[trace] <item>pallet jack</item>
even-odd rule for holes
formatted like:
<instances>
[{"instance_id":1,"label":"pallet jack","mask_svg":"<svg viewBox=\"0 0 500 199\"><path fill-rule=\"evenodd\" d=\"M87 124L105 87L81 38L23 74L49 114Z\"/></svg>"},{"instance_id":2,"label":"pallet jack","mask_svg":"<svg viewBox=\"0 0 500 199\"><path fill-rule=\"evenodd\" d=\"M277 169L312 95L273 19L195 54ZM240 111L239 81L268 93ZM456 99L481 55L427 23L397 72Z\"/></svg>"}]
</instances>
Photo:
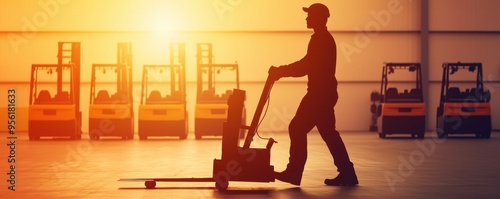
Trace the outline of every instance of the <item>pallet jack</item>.
<instances>
[{"instance_id":1,"label":"pallet jack","mask_svg":"<svg viewBox=\"0 0 500 199\"><path fill-rule=\"evenodd\" d=\"M33 64L31 70L30 92L29 103L29 126L28 128L29 140L39 140L41 136L52 136L57 137L66 136L72 139L81 139L82 130L81 129L81 118L82 114L80 108L80 42L58 42L58 64ZM55 94L52 98L50 91L55 92ZM44 87L40 91L38 87ZM48 81L48 84L43 84Z\"/></svg>"},{"instance_id":2,"label":"pallet jack","mask_svg":"<svg viewBox=\"0 0 500 199\"><path fill-rule=\"evenodd\" d=\"M221 93L216 90L217 77L221 77L223 71L227 71L234 72L235 79L230 81L231 83L235 82L236 89L239 89L239 67L237 63L231 64L215 64L212 52L212 43L197 43L197 96L195 108L195 138L200 140L204 136L221 136L222 132L221 129L228 112L227 100L232 93L231 89ZM246 112L244 107L241 119L245 125L246 119ZM241 138L244 138L244 132L241 132Z\"/></svg>"},{"instance_id":3,"label":"pallet jack","mask_svg":"<svg viewBox=\"0 0 500 199\"><path fill-rule=\"evenodd\" d=\"M379 137L384 139L387 135L398 134L410 134L412 138L416 137L420 139L424 139L425 129L425 103L423 97L421 73L421 68L420 63L385 63L382 72L382 77L380 93L380 103L377 111L379 115L377 122ZM403 92L399 92L397 87L388 87L389 81L388 75L395 73L396 70L400 71L407 70L415 76L415 85L408 91L406 88Z\"/></svg>"},{"instance_id":4,"label":"pallet jack","mask_svg":"<svg viewBox=\"0 0 500 199\"><path fill-rule=\"evenodd\" d=\"M134 139L134 117L132 93L132 47L131 43L118 43L117 60L117 64L92 64L89 113L89 136L91 140L97 140L104 136L117 136L123 139ZM101 129L105 122L114 126L104 131L95 131L95 129ZM100 87L100 91L96 92L96 87ZM110 95L110 92L116 90L116 92ZM97 74L101 75L99 79ZM109 77L113 77L112 81Z\"/></svg>"},{"instance_id":5,"label":"pallet jack","mask_svg":"<svg viewBox=\"0 0 500 199\"><path fill-rule=\"evenodd\" d=\"M491 96L489 91L484 90L483 83L482 63L459 63L443 63L443 72L439 107L437 109L436 125L438 138L446 138L450 134L474 134L478 138L482 138L489 139L492 129L490 100ZM474 87L460 90L459 83L454 83L453 87L450 87L450 76L455 75L463 78L466 74L458 71L463 71L475 73L475 83Z\"/></svg>"},{"instance_id":6,"label":"pallet jack","mask_svg":"<svg viewBox=\"0 0 500 199\"><path fill-rule=\"evenodd\" d=\"M186 108L185 55L185 45L182 43L170 43L170 65L143 65L143 73L140 106L139 104L138 131L140 140L144 140L151 136L177 136L181 139L186 139L188 135L188 114Z\"/></svg>"},{"instance_id":7,"label":"pallet jack","mask_svg":"<svg viewBox=\"0 0 500 199\"><path fill-rule=\"evenodd\" d=\"M261 120L261 115L265 104L268 99L272 86L274 83L274 79L268 77L264 87L251 124L249 127L242 124L241 117L244 108L245 90L234 89L227 102L229 108L228 109L227 119L223 126L222 145L222 159L214 159L212 177L202 178L131 178L119 179L119 181L144 181L146 188L150 189L155 188L157 182L215 182L215 186L219 191L223 191L227 189L229 185L229 181L254 182L274 182L274 166L270 165L270 152L272 145L277 142L270 138L265 148L251 148L251 143ZM242 129L247 131L245 140L243 146L239 146L239 134Z\"/></svg>"}]
</instances>

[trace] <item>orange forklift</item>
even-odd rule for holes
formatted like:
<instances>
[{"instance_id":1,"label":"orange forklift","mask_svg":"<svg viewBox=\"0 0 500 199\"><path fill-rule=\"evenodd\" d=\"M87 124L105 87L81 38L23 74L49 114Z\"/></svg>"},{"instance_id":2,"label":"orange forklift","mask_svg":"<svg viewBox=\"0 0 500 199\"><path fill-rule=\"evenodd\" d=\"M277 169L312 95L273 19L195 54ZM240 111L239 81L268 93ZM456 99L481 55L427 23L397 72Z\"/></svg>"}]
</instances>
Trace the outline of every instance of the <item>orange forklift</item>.
<instances>
[{"instance_id":1,"label":"orange forklift","mask_svg":"<svg viewBox=\"0 0 500 199\"><path fill-rule=\"evenodd\" d=\"M188 116L186 106L185 59L185 45L182 43L172 43L170 46L170 65L143 65L143 73L141 95L141 101L139 107L138 127L139 129L138 133L141 140L145 140L150 136L177 136L181 139L186 139L188 134Z\"/></svg>"},{"instance_id":2,"label":"orange forklift","mask_svg":"<svg viewBox=\"0 0 500 199\"><path fill-rule=\"evenodd\" d=\"M438 138L446 138L451 134L473 134L478 138L482 138L489 139L492 129L490 100L491 96L489 91L485 91L483 85L482 63L443 63L443 72L439 107L437 109L437 118L436 125ZM450 81L452 75L462 79L471 76L470 73L474 73L474 86L470 87L471 81ZM449 85L453 82L453 86Z\"/></svg>"},{"instance_id":3,"label":"orange forklift","mask_svg":"<svg viewBox=\"0 0 500 199\"><path fill-rule=\"evenodd\" d=\"M29 136L29 140L39 140L41 136L60 137L68 137L71 139L81 139L81 123L80 96L80 42L58 42L58 64L33 64L31 70L29 106L28 132Z\"/></svg>"},{"instance_id":4,"label":"orange forklift","mask_svg":"<svg viewBox=\"0 0 500 199\"><path fill-rule=\"evenodd\" d=\"M425 130L425 104L423 98L421 71L420 63L386 63L383 67L380 94L380 103L377 111L379 115L377 122L379 137L384 139L387 135L398 134L410 134L412 138L424 138ZM398 82L391 83L391 87L387 87L390 82L389 75L393 74L397 71L407 71L413 74L415 83L410 90L398 91L398 87L393 86Z\"/></svg>"},{"instance_id":5,"label":"orange forklift","mask_svg":"<svg viewBox=\"0 0 500 199\"><path fill-rule=\"evenodd\" d=\"M132 47L131 43L118 43L117 64L92 64L90 96L89 115L89 136L91 140L97 140L104 136L116 136L125 139L134 139L134 116L132 90Z\"/></svg>"},{"instance_id":6,"label":"orange forklift","mask_svg":"<svg viewBox=\"0 0 500 199\"><path fill-rule=\"evenodd\" d=\"M216 90L217 77L222 76L222 72L226 74L226 80L229 73L234 73L235 80L232 80L227 83L234 84L235 82L236 89L239 89L239 73L238 64L215 64L213 58L211 43L197 43L197 97L195 109L195 139L202 139L202 136L222 136L222 128L223 124L226 119L228 111L228 107L227 103L228 97L232 94L232 90L225 90L225 92L221 92ZM244 107L242 118L242 124L246 123L246 110ZM244 133L243 130L240 134L240 138L244 138Z\"/></svg>"}]
</instances>

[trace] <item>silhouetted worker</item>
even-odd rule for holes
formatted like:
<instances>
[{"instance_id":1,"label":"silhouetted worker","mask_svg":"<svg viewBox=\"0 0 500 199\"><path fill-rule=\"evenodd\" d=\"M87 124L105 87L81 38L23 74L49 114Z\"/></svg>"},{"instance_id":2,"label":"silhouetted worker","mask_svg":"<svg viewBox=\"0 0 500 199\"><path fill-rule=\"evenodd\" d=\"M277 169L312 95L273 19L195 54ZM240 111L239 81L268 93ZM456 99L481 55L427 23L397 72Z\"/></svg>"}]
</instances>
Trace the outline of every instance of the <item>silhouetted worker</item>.
<instances>
[{"instance_id":1,"label":"silhouetted worker","mask_svg":"<svg viewBox=\"0 0 500 199\"><path fill-rule=\"evenodd\" d=\"M307 134L316 126L322 138L326 143L333 158L339 173L338 176L332 179L325 179L324 183L328 185L339 186L353 186L358 184L358 182L352 162L350 160L344 144L335 126L335 122L334 107L338 100L337 85L337 81L335 77L336 65L336 44L334 39L327 29L326 24L330 15L327 7L324 4L314 3L310 7L302 9L309 14L306 19L308 28L314 29L314 33L311 37L305 57L298 61L291 64L278 67L271 66L269 70L269 76L276 80L282 77L297 77L308 76L308 84L307 93L303 98L294 117L289 125L289 134L291 142L289 162L286 169L282 172L275 172L276 179L296 185L300 185L305 164L307 157Z\"/></svg>"}]
</instances>

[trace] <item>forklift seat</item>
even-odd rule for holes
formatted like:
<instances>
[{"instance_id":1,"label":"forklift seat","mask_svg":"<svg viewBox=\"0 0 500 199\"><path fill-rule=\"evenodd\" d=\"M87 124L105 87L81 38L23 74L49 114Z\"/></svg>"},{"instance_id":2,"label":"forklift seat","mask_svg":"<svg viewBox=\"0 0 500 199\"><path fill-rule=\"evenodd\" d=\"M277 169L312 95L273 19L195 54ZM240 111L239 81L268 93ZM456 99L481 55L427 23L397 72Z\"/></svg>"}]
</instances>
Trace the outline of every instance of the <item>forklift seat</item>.
<instances>
[{"instance_id":1,"label":"forklift seat","mask_svg":"<svg viewBox=\"0 0 500 199\"><path fill-rule=\"evenodd\" d=\"M38 95L38 96L35 100L35 104L46 104L50 103L52 98L49 91L47 90L41 90Z\"/></svg>"},{"instance_id":2,"label":"forklift seat","mask_svg":"<svg viewBox=\"0 0 500 199\"><path fill-rule=\"evenodd\" d=\"M179 91L174 91L170 94L172 95L167 95L165 98L166 100L171 101L176 101L176 100L180 101L182 96L181 97L181 92Z\"/></svg>"},{"instance_id":3,"label":"forklift seat","mask_svg":"<svg viewBox=\"0 0 500 199\"><path fill-rule=\"evenodd\" d=\"M146 100L146 104L162 103L160 102L164 101L164 98L162 98L160 92L157 90L155 90L151 92L149 96Z\"/></svg>"},{"instance_id":4,"label":"forklift seat","mask_svg":"<svg viewBox=\"0 0 500 199\"><path fill-rule=\"evenodd\" d=\"M130 103L128 98L129 96L130 95L126 92L122 91L118 91L110 97L110 99L112 103L125 104Z\"/></svg>"},{"instance_id":5,"label":"forklift seat","mask_svg":"<svg viewBox=\"0 0 500 199\"><path fill-rule=\"evenodd\" d=\"M100 90L97 95L94 101L95 104L105 104L110 102L110 97L108 92L106 91L108 90Z\"/></svg>"},{"instance_id":6,"label":"forklift seat","mask_svg":"<svg viewBox=\"0 0 500 199\"><path fill-rule=\"evenodd\" d=\"M64 91L60 93L55 95L54 100L59 103L68 103L72 102L70 100L69 92L65 91Z\"/></svg>"},{"instance_id":7,"label":"forklift seat","mask_svg":"<svg viewBox=\"0 0 500 199\"><path fill-rule=\"evenodd\" d=\"M396 99L398 96L398 92L397 88L393 87L391 87L387 89L386 92L386 100L389 99Z\"/></svg>"},{"instance_id":8,"label":"forklift seat","mask_svg":"<svg viewBox=\"0 0 500 199\"><path fill-rule=\"evenodd\" d=\"M446 95L447 101L461 101L461 96L460 89L457 87L450 87L447 91Z\"/></svg>"},{"instance_id":9,"label":"forklift seat","mask_svg":"<svg viewBox=\"0 0 500 199\"><path fill-rule=\"evenodd\" d=\"M421 99L423 98L422 91L421 89L414 89L416 88L410 90L410 95L412 99Z\"/></svg>"}]
</instances>

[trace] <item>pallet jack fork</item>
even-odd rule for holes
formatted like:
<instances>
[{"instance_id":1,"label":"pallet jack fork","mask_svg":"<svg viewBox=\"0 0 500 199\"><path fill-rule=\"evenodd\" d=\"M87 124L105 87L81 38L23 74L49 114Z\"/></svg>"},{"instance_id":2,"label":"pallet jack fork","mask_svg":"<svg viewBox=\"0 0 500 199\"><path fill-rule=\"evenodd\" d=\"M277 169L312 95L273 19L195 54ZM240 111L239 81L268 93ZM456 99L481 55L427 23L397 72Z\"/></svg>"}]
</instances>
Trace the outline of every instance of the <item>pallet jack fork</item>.
<instances>
[{"instance_id":1,"label":"pallet jack fork","mask_svg":"<svg viewBox=\"0 0 500 199\"><path fill-rule=\"evenodd\" d=\"M262 112L269 96L270 91L274 83L274 79L268 77L263 90L252 121L251 126L242 125L241 116L244 108L245 90L234 89L232 94L228 99L228 110L227 121L223 124L222 147L222 154L221 159L214 159L213 170L212 177L200 178L133 178L119 179L119 181L144 181L146 188L150 189L155 188L157 182L215 182L215 186L219 191L223 191L227 189L230 181L251 182L274 182L274 168L270 163L270 151L272 146L275 142L274 139L270 138L265 148L251 148L251 143L258 127ZM242 146L239 146L239 136L241 128L247 130L245 141Z\"/></svg>"}]
</instances>

